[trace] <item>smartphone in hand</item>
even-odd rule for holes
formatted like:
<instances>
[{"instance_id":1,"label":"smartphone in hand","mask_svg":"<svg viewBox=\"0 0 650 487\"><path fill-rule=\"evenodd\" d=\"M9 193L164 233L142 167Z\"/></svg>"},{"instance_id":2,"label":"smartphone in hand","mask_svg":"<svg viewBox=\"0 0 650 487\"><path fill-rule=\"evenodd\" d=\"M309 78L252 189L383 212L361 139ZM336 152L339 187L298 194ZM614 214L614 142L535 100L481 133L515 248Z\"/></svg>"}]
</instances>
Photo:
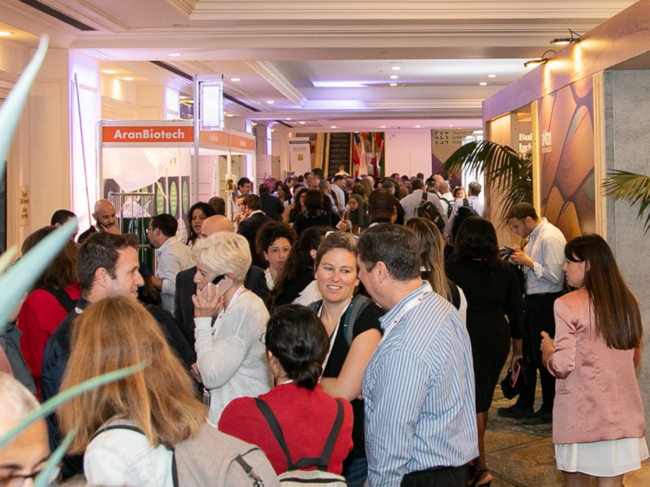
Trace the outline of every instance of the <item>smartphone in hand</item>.
<instances>
[{"instance_id":1,"label":"smartphone in hand","mask_svg":"<svg viewBox=\"0 0 650 487\"><path fill-rule=\"evenodd\" d=\"M233 281L224 275L219 275L214 278L211 282L211 284L216 285L218 295L221 296L227 292L233 284ZM208 285L201 292L202 298L207 298L208 294Z\"/></svg>"}]
</instances>

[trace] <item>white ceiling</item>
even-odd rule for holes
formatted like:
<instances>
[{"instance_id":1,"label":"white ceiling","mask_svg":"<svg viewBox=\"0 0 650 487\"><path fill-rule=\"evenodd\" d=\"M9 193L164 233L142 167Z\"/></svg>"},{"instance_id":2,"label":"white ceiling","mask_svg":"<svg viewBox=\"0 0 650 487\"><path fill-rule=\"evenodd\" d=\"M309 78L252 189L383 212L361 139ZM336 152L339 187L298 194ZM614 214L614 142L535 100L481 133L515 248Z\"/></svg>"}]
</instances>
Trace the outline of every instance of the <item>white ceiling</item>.
<instances>
[{"instance_id":1,"label":"white ceiling","mask_svg":"<svg viewBox=\"0 0 650 487\"><path fill-rule=\"evenodd\" d=\"M215 73L225 75L225 92L256 110L249 110L231 102L226 109L239 116L261 120L282 120L297 127L335 127L339 130L420 127L425 128L480 128L481 102L524 74L523 62L547 50L551 38L565 36L569 27L580 34L586 32L635 2L618 0L533 1L529 0L473 1L389 0L324 1L274 0L39 0L43 3L97 30L88 32L74 28L16 0L3 0L0 6L0 31L5 27L18 33L11 41L33 46L37 35L49 33L54 47L79 49L102 60L102 69L115 69L118 76L178 81L176 77L147 61L163 61L191 75Z\"/></svg>"}]
</instances>

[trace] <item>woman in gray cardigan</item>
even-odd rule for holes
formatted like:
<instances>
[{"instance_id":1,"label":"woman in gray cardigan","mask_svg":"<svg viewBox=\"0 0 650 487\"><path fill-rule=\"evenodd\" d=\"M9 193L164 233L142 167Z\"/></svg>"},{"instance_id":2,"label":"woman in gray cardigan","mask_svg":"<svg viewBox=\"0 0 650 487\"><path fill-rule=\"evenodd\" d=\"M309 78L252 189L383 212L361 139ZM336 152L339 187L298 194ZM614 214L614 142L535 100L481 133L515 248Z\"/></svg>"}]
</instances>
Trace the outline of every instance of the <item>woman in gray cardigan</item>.
<instances>
[{"instance_id":1,"label":"woman in gray cardigan","mask_svg":"<svg viewBox=\"0 0 650 487\"><path fill-rule=\"evenodd\" d=\"M194 280L197 284L197 292L193 299L195 310L195 347L197 354L197 362L192 368L195 376L210 394L209 422L216 424L226 406L234 399L247 396L256 397L269 391L272 385L265 358L265 349L260 339L269 318L268 312L262 300L243 286L246 274L251 264L251 256L248 243L242 236L226 232L220 232L200 241L197 253L197 272ZM232 281L232 285L226 286L212 283L218 276L225 282Z\"/></svg>"}]
</instances>

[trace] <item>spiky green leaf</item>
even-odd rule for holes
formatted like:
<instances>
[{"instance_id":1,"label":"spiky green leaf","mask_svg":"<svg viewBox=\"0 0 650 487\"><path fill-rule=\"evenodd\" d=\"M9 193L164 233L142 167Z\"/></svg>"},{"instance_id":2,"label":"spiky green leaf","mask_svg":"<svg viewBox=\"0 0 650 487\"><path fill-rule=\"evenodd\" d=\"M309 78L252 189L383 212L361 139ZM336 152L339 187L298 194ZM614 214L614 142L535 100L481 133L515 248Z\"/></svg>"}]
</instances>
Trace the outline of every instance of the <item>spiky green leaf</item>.
<instances>
[{"instance_id":1,"label":"spiky green leaf","mask_svg":"<svg viewBox=\"0 0 650 487\"><path fill-rule=\"evenodd\" d=\"M27 416L16 426L0 438L0 449L13 439L32 423L52 413L60 406L74 397L104 385L121 379L139 371L148 366L146 362L142 363L98 376L83 382L71 388L61 392L47 401L38 409L34 411Z\"/></svg>"},{"instance_id":2,"label":"spiky green leaf","mask_svg":"<svg viewBox=\"0 0 650 487\"><path fill-rule=\"evenodd\" d=\"M33 57L16 84L2 105L0 109L0 175L4 174L5 167L5 163L21 113L29 94L29 91L34 81L42 63L46 53L48 44L48 35L42 35L39 45Z\"/></svg>"},{"instance_id":3,"label":"spiky green leaf","mask_svg":"<svg viewBox=\"0 0 650 487\"><path fill-rule=\"evenodd\" d=\"M34 481L34 487L46 487L49 485L52 475L65 454L67 450L74 438L75 432L71 431L64 440L51 455L46 464Z\"/></svg>"},{"instance_id":4,"label":"spiky green leaf","mask_svg":"<svg viewBox=\"0 0 650 487\"><path fill-rule=\"evenodd\" d=\"M13 246L5 251L0 257L0 274L4 272L7 268L13 261L18 252L17 246Z\"/></svg>"}]
</instances>

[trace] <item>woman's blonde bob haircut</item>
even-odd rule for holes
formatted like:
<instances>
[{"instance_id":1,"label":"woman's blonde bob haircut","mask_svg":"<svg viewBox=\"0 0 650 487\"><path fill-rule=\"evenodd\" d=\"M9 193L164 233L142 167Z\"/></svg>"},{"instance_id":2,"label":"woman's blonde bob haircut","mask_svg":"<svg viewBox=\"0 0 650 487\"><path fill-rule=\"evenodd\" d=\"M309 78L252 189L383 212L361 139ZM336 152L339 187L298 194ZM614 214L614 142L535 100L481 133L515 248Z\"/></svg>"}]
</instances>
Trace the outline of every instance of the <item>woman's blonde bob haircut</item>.
<instances>
[{"instance_id":1,"label":"woman's blonde bob haircut","mask_svg":"<svg viewBox=\"0 0 650 487\"><path fill-rule=\"evenodd\" d=\"M228 232L218 232L198 241L196 252L194 254L198 263L203 267L215 273L217 276L231 273L235 276L233 280L235 284L241 284L245 281L246 275L252 263L252 259L249 245L247 240L243 236Z\"/></svg>"},{"instance_id":2,"label":"woman's blonde bob haircut","mask_svg":"<svg viewBox=\"0 0 650 487\"><path fill-rule=\"evenodd\" d=\"M57 410L60 427L64 435L76 428L76 434L68 453L83 453L95 433L103 424L115 418L132 420L145 434L152 445L157 446L161 443L170 448L176 444L195 435L207 418L207 411L194 394L191 378L169 347L158 324L147 310L131 297L107 298L91 305L74 321L71 338L71 353L62 384L62 391L94 377L144 362L148 364L146 368L121 380L102 386L72 399Z\"/></svg>"}]
</instances>

